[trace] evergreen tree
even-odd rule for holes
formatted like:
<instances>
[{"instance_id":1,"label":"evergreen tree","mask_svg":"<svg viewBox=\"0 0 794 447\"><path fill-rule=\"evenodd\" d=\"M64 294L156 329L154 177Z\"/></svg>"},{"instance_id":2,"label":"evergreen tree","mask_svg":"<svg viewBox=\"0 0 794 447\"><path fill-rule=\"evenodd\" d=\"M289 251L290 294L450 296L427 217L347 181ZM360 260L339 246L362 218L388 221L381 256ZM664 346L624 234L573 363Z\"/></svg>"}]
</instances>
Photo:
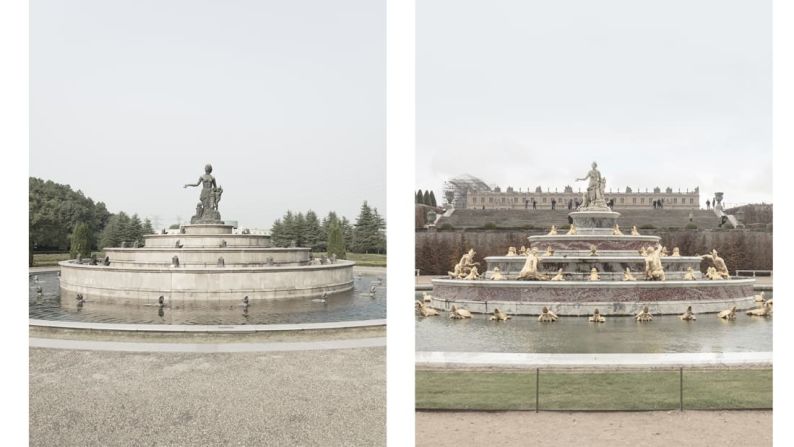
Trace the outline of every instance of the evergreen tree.
<instances>
[{"instance_id":1,"label":"evergreen tree","mask_svg":"<svg viewBox=\"0 0 794 447\"><path fill-rule=\"evenodd\" d=\"M306 246L316 250L320 248L325 239L320 222L315 212L310 210L305 214L303 233L304 231L304 242Z\"/></svg>"},{"instance_id":2,"label":"evergreen tree","mask_svg":"<svg viewBox=\"0 0 794 447\"><path fill-rule=\"evenodd\" d=\"M430 205L430 198L429 191L426 190L424 193L423 198L421 203L425 205Z\"/></svg>"},{"instance_id":3,"label":"evergreen tree","mask_svg":"<svg viewBox=\"0 0 794 447\"><path fill-rule=\"evenodd\" d=\"M344 239L346 247L352 247L354 238L354 228L346 217L344 217L339 221L342 229Z\"/></svg>"},{"instance_id":4,"label":"evergreen tree","mask_svg":"<svg viewBox=\"0 0 794 447\"><path fill-rule=\"evenodd\" d=\"M78 223L75 227L70 239L70 256L74 259L79 255L82 257L87 257L91 251L91 231L89 226L85 223Z\"/></svg>"},{"instance_id":5,"label":"evergreen tree","mask_svg":"<svg viewBox=\"0 0 794 447\"><path fill-rule=\"evenodd\" d=\"M297 246L298 235L296 233L296 217L292 212L288 210L282 219L283 230L283 234L284 242L282 246L286 247L291 246L294 242Z\"/></svg>"},{"instance_id":6,"label":"evergreen tree","mask_svg":"<svg viewBox=\"0 0 794 447\"><path fill-rule=\"evenodd\" d=\"M294 225L295 243L297 247L305 247L305 218L303 213L299 212L295 217Z\"/></svg>"},{"instance_id":7,"label":"evergreen tree","mask_svg":"<svg viewBox=\"0 0 794 447\"><path fill-rule=\"evenodd\" d=\"M433 191L431 189L429 199L429 205L433 207L437 207L437 204L435 196Z\"/></svg>"},{"instance_id":8,"label":"evergreen tree","mask_svg":"<svg viewBox=\"0 0 794 447\"><path fill-rule=\"evenodd\" d=\"M143 223L142 230L142 235L154 234L155 232L152 225L150 218L146 218ZM143 240L141 237L141 242L143 242Z\"/></svg>"},{"instance_id":9,"label":"evergreen tree","mask_svg":"<svg viewBox=\"0 0 794 447\"><path fill-rule=\"evenodd\" d=\"M329 223L327 246L327 252L329 256L334 255L339 259L346 259L346 254L344 238L340 222L337 221L333 221Z\"/></svg>"},{"instance_id":10,"label":"evergreen tree","mask_svg":"<svg viewBox=\"0 0 794 447\"><path fill-rule=\"evenodd\" d=\"M284 226L281 219L276 219L273 224L270 232L272 245L276 247L284 247L288 245L284 233Z\"/></svg>"},{"instance_id":11,"label":"evergreen tree","mask_svg":"<svg viewBox=\"0 0 794 447\"><path fill-rule=\"evenodd\" d=\"M422 204L423 202L423 196L422 191L420 188L416 193L415 199L415 203L418 204Z\"/></svg>"}]
</instances>

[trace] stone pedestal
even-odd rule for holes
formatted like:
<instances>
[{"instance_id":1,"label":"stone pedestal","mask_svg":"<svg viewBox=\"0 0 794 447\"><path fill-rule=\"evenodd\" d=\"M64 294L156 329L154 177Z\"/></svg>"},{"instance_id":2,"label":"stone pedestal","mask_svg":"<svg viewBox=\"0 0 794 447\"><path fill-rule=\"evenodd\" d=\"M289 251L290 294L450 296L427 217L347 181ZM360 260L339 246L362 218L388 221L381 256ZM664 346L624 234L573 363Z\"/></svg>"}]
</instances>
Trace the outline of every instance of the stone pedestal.
<instances>
[{"instance_id":1,"label":"stone pedestal","mask_svg":"<svg viewBox=\"0 0 794 447\"><path fill-rule=\"evenodd\" d=\"M576 228L577 234L602 235L611 235L618 218L620 217L620 213L612 211L607 208L606 210L590 210L576 211L569 214Z\"/></svg>"}]
</instances>

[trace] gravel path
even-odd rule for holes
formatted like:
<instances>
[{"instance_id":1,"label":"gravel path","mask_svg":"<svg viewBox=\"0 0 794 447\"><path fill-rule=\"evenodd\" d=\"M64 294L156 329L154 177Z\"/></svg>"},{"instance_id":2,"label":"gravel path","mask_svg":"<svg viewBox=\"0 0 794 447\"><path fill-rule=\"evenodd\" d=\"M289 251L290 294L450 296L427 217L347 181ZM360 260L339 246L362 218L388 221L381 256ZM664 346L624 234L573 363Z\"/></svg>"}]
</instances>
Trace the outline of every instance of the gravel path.
<instances>
[{"instance_id":1,"label":"gravel path","mask_svg":"<svg viewBox=\"0 0 794 447\"><path fill-rule=\"evenodd\" d=\"M772 411L750 411L710 412L689 411L685 412L584 413L526 412L506 412L494 413L472 412L416 412L416 446L459 447L489 445L502 447L540 445L544 447L571 446L604 447L640 446L649 447L691 446L706 447L751 447L772 445Z\"/></svg>"},{"instance_id":2,"label":"gravel path","mask_svg":"<svg viewBox=\"0 0 794 447\"><path fill-rule=\"evenodd\" d=\"M274 353L131 353L59 350L32 348L30 352L30 446L101 446L268 445L376 446L385 444L385 350L380 348Z\"/></svg>"}]
</instances>

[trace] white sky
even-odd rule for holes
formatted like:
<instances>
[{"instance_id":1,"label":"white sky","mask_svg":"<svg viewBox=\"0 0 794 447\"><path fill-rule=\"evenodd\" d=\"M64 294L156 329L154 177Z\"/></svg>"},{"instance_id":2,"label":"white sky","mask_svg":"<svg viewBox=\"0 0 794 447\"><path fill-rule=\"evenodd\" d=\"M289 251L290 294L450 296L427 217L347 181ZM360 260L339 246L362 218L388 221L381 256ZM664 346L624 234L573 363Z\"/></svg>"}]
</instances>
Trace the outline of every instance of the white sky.
<instances>
[{"instance_id":1,"label":"white sky","mask_svg":"<svg viewBox=\"0 0 794 447\"><path fill-rule=\"evenodd\" d=\"M715 191L724 191L726 203L772 201L772 65L771 2L760 0L671 0L654 2L631 0L531 0L422 0L417 3L417 188L434 188L439 199L444 179L467 172L491 184L519 188L585 186L572 180L585 175L594 160L607 178L607 188L693 188L699 184L703 203Z\"/></svg>"},{"instance_id":2,"label":"white sky","mask_svg":"<svg viewBox=\"0 0 794 447\"><path fill-rule=\"evenodd\" d=\"M77 0L68 1L38 0L31 2L30 175L67 184L108 205L110 211L136 212L143 216L159 216L161 226L190 218L198 201L199 189L183 189L182 184L195 182L209 161L224 192L220 210L223 217L249 227L267 228L288 209L302 212L310 208L323 217L330 209L354 219L364 199L385 214L385 2L369 0L227 1L157 0L131 1Z\"/></svg>"}]
</instances>

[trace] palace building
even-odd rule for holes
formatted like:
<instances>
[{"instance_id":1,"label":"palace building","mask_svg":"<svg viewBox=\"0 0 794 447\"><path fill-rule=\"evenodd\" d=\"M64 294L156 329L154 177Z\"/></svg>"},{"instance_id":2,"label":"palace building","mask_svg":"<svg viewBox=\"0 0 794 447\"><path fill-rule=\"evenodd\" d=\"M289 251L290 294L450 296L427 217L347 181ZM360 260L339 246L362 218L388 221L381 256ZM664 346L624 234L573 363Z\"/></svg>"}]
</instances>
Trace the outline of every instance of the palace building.
<instances>
[{"instance_id":1,"label":"palace building","mask_svg":"<svg viewBox=\"0 0 794 447\"><path fill-rule=\"evenodd\" d=\"M481 180L470 175L464 175L446 181L444 193L448 206L455 208L482 209L551 209L553 205L555 209L575 209L582 200L584 192L580 189L575 190L570 186L566 186L560 191L543 190L539 185L531 192L529 187L525 190L517 189L510 186L503 190L499 186L491 187ZM674 191L670 186L663 190L658 187L641 191L627 187L621 191L606 189L605 198L615 210L624 209L653 208L654 204L669 209L700 209L700 197L699 188Z\"/></svg>"}]
</instances>

